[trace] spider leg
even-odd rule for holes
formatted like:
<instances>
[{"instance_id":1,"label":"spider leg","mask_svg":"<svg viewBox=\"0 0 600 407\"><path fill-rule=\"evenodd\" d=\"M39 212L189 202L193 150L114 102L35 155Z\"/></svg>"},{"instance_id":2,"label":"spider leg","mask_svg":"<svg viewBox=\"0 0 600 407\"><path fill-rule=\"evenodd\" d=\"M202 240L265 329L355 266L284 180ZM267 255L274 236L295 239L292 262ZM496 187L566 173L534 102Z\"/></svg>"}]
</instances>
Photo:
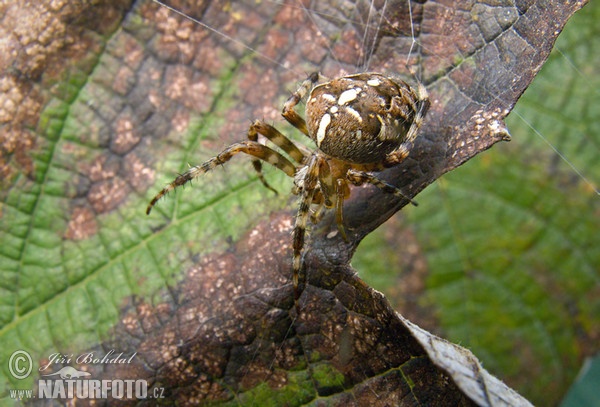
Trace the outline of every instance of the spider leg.
<instances>
[{"instance_id":1,"label":"spider leg","mask_svg":"<svg viewBox=\"0 0 600 407\"><path fill-rule=\"evenodd\" d=\"M291 96L285 103L282 113L283 117L291 124L307 136L309 136L305 120L293 109L305 96L319 80L320 76L319 72L314 72L309 76Z\"/></svg>"},{"instance_id":2,"label":"spider leg","mask_svg":"<svg viewBox=\"0 0 600 407\"><path fill-rule=\"evenodd\" d=\"M347 184L344 179L338 178L336 181L336 198L335 202L336 212L336 221L338 229L344 241L347 241L347 237L343 223L343 203L346 198L349 194L349 189Z\"/></svg>"},{"instance_id":3,"label":"spider leg","mask_svg":"<svg viewBox=\"0 0 600 407\"><path fill-rule=\"evenodd\" d=\"M412 124L407 132L405 140L396 150L387 155L383 163L383 167L386 168L392 167L398 164L408 156L410 147L416 138L419 130L423 122L424 117L430 106L430 102L427 91L424 85L419 82L418 87L418 101L411 105L414 112L414 116ZM410 101L412 98L406 98L405 101Z\"/></svg>"},{"instance_id":4,"label":"spider leg","mask_svg":"<svg viewBox=\"0 0 600 407\"><path fill-rule=\"evenodd\" d=\"M428 93L424 85L419 82L418 84L419 102L417 103L415 116L414 117L413 124L410 128L407 134L407 141L411 142L411 143L415 140L424 118L430 106L430 102Z\"/></svg>"},{"instance_id":5,"label":"spider leg","mask_svg":"<svg viewBox=\"0 0 600 407\"><path fill-rule=\"evenodd\" d=\"M223 164L239 153L243 153L267 162L286 173L289 177L294 177L297 168L284 156L268 147L253 141L243 141L231 145L214 157L200 165L192 167L178 177L164 188L152 199L147 208L146 213L148 214L159 199L172 190L213 169L219 165Z\"/></svg>"},{"instance_id":6,"label":"spider leg","mask_svg":"<svg viewBox=\"0 0 600 407\"><path fill-rule=\"evenodd\" d=\"M319 164L319 171L318 175L320 190L323 196L325 207L330 208L335 206L336 212L336 221L339 232L345 241L347 238L343 224L343 201L348 197L350 192L346 181L342 178L333 174L329 163L325 160L321 160ZM336 172L340 171L338 168ZM334 170L336 170L334 165Z\"/></svg>"},{"instance_id":7,"label":"spider leg","mask_svg":"<svg viewBox=\"0 0 600 407\"><path fill-rule=\"evenodd\" d=\"M409 154L409 149L410 143L402 143L398 148L387 155L382 163L380 167L384 168L372 169L379 171L385 168L393 167L399 164L407 158Z\"/></svg>"},{"instance_id":8,"label":"spider leg","mask_svg":"<svg viewBox=\"0 0 600 407\"><path fill-rule=\"evenodd\" d=\"M400 189L386 182L381 180L375 176L369 173L352 169L350 169L347 175L347 179L353 184L359 186L366 182L375 186L382 190L383 192L391 194L405 199L415 206L419 205L410 198L405 195Z\"/></svg>"},{"instance_id":9,"label":"spider leg","mask_svg":"<svg viewBox=\"0 0 600 407\"><path fill-rule=\"evenodd\" d=\"M249 140L256 141L259 133L279 147L295 161L301 164L306 159L306 154L302 152L298 146L274 127L260 120L256 120L250 127L248 134Z\"/></svg>"},{"instance_id":10,"label":"spider leg","mask_svg":"<svg viewBox=\"0 0 600 407\"><path fill-rule=\"evenodd\" d=\"M250 141L258 142L258 134L262 135L279 147L295 161L301 164L305 159L306 155L289 139L274 127L260 120L257 120L250 125L247 136ZM268 184L262 173L262 165L260 159L252 159L252 164L259 178L263 185L277 194L277 191Z\"/></svg>"},{"instance_id":11,"label":"spider leg","mask_svg":"<svg viewBox=\"0 0 600 407\"><path fill-rule=\"evenodd\" d=\"M303 267L303 262L302 258L305 241L307 223L310 213L310 208L317 190L317 182L319 174L319 162L320 160L318 156L312 155L309 160L306 173L301 181L302 187L299 200L299 208L296 217L293 232L293 260L292 264L293 268L293 278L294 300L297 314L299 314L299 299L303 289L300 285L300 275Z\"/></svg>"},{"instance_id":12,"label":"spider leg","mask_svg":"<svg viewBox=\"0 0 600 407\"><path fill-rule=\"evenodd\" d=\"M313 203L317 203L317 208L312 212L310 217L311 221L313 224L317 224L320 220L322 218L325 207L324 203L321 199L319 202L315 202L318 198L316 193L313 197Z\"/></svg>"}]
</instances>

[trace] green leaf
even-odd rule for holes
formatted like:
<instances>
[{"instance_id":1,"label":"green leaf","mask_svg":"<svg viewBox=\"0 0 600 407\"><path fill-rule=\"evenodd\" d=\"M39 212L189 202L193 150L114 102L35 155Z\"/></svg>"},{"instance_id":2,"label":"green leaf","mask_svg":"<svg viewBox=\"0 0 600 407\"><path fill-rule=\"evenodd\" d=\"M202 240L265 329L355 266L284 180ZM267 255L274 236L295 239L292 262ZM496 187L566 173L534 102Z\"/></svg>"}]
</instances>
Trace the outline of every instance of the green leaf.
<instances>
[{"instance_id":1,"label":"green leaf","mask_svg":"<svg viewBox=\"0 0 600 407\"><path fill-rule=\"evenodd\" d=\"M598 65L600 58L594 50L598 48L600 8L598 4L591 4L574 16L559 38L549 59L507 120L512 142L498 146L442 178L418 196L419 208L408 208L403 217L387 224L363 241L353 262L364 278L385 293L404 315L422 326L430 327L452 341L466 346L483 360L487 368L538 405L556 405L574 379L585 356L597 352L600 327L600 227L598 185L600 178L600 131L596 109L600 104ZM548 144L560 151L569 162L562 160ZM390 273L390 263L398 266ZM587 179L582 179L572 165Z\"/></svg>"},{"instance_id":2,"label":"green leaf","mask_svg":"<svg viewBox=\"0 0 600 407\"><path fill-rule=\"evenodd\" d=\"M597 396L597 389L600 382L600 358L596 356L592 358L587 358L582 367L575 382L574 382L566 396L562 401L560 405L562 407L592 406L596 406L600 405L600 401Z\"/></svg>"}]
</instances>

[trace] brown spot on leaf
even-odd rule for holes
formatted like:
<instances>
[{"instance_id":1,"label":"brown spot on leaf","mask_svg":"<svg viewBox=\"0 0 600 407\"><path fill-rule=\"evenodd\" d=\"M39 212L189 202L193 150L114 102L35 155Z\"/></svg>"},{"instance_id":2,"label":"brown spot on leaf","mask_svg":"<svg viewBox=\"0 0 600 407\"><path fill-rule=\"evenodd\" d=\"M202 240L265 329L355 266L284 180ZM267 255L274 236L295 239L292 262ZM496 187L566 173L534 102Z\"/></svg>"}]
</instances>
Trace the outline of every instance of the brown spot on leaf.
<instances>
[{"instance_id":1,"label":"brown spot on leaf","mask_svg":"<svg viewBox=\"0 0 600 407\"><path fill-rule=\"evenodd\" d=\"M322 62L329 52L327 40L324 37L320 31L315 32L305 27L302 27L296 32L295 39L296 44L301 44L301 51L298 55L297 59L291 59L290 62L292 63L309 62L313 64L318 65ZM314 46L315 42L318 46Z\"/></svg>"},{"instance_id":2,"label":"brown spot on leaf","mask_svg":"<svg viewBox=\"0 0 600 407\"><path fill-rule=\"evenodd\" d=\"M35 124L43 102L38 90L27 82L21 74L8 74L4 70L4 74L0 74L0 130L0 177L2 185L8 186L13 176L21 171L31 178L34 170L34 163L28 152L35 146L35 135L31 129Z\"/></svg>"},{"instance_id":3,"label":"brown spot on leaf","mask_svg":"<svg viewBox=\"0 0 600 407\"><path fill-rule=\"evenodd\" d=\"M285 52L284 50L290 46L290 40L289 35L286 31L282 30L270 30L266 36L264 46L259 49L259 52L268 57L273 59Z\"/></svg>"},{"instance_id":4,"label":"brown spot on leaf","mask_svg":"<svg viewBox=\"0 0 600 407\"><path fill-rule=\"evenodd\" d=\"M103 155L96 157L89 167L85 168L88 178L93 182L110 179L116 176L120 169L120 162L116 157L108 155Z\"/></svg>"},{"instance_id":5,"label":"brown spot on leaf","mask_svg":"<svg viewBox=\"0 0 600 407\"><path fill-rule=\"evenodd\" d=\"M128 152L140 141L141 137L139 130L139 126L130 114L126 114L117 119L115 126L115 133L111 141L111 150L118 155L122 155Z\"/></svg>"},{"instance_id":6,"label":"brown spot on leaf","mask_svg":"<svg viewBox=\"0 0 600 407\"><path fill-rule=\"evenodd\" d=\"M154 180L154 170L146 165L135 153L130 153L125 158L123 166L126 175L125 177L128 183L132 186L134 190L140 193L145 193Z\"/></svg>"},{"instance_id":7,"label":"brown spot on leaf","mask_svg":"<svg viewBox=\"0 0 600 407\"><path fill-rule=\"evenodd\" d=\"M352 64L359 60L364 51L361 46L361 40L358 36L358 33L352 29L347 29L341 33L342 39L340 42L336 43L333 48L333 52L336 57L336 59L342 63Z\"/></svg>"},{"instance_id":8,"label":"brown spot on leaf","mask_svg":"<svg viewBox=\"0 0 600 407\"><path fill-rule=\"evenodd\" d=\"M71 240L82 240L94 235L98 231L98 226L95 218L96 214L87 207L76 207L71 214L71 218L68 223L67 230L65 233L65 238Z\"/></svg>"},{"instance_id":9,"label":"brown spot on leaf","mask_svg":"<svg viewBox=\"0 0 600 407\"><path fill-rule=\"evenodd\" d=\"M117 93L121 95L126 95L131 89L135 83L135 73L132 69L127 66L121 66L116 74L114 78L112 89Z\"/></svg>"},{"instance_id":10,"label":"brown spot on leaf","mask_svg":"<svg viewBox=\"0 0 600 407\"><path fill-rule=\"evenodd\" d=\"M142 44L132 35L124 31L121 35L114 38L115 44L109 51L111 55L118 59L123 61L125 66L134 71L139 68L145 57L145 50Z\"/></svg>"},{"instance_id":11,"label":"brown spot on leaf","mask_svg":"<svg viewBox=\"0 0 600 407\"><path fill-rule=\"evenodd\" d=\"M100 181L93 184L87 196L89 202L92 206L97 214L108 212L116 208L126 197L129 193L129 188L125 182L119 178L111 178L111 179Z\"/></svg>"},{"instance_id":12,"label":"brown spot on leaf","mask_svg":"<svg viewBox=\"0 0 600 407\"><path fill-rule=\"evenodd\" d=\"M34 162L30 156L30 150L34 148L36 136L32 130L37 127L40 113L50 97L47 89L65 70L74 66L96 45L93 36L89 36L87 30L105 33L114 28L114 23L122 17L124 9L129 5L129 1L95 3L92 11L86 4L75 3L61 0L48 3L33 2L7 3L0 6L0 38L3 38L3 57L0 61L0 157L0 176L2 183L8 185L13 176L20 172L32 177L34 170ZM104 18L97 18L98 14L102 14ZM63 63L68 58L69 64Z\"/></svg>"},{"instance_id":13,"label":"brown spot on leaf","mask_svg":"<svg viewBox=\"0 0 600 407\"><path fill-rule=\"evenodd\" d=\"M142 9L142 14L156 23L157 30L162 34L159 39L156 45L160 57L172 61L188 64L195 59L195 51L207 35L206 31L198 30L194 22L177 15L167 9L155 4L150 4ZM199 4L199 10L194 12L201 12L206 5ZM187 13L193 13L188 9Z\"/></svg>"},{"instance_id":14,"label":"brown spot on leaf","mask_svg":"<svg viewBox=\"0 0 600 407\"><path fill-rule=\"evenodd\" d=\"M288 31L293 30L304 27L306 22L306 9L303 9L303 7L310 7L307 5L302 2L303 1L299 1L294 4L287 3L283 5L275 15L274 18L274 22L279 25L283 28ZM303 2L307 3L306 1Z\"/></svg>"}]
</instances>

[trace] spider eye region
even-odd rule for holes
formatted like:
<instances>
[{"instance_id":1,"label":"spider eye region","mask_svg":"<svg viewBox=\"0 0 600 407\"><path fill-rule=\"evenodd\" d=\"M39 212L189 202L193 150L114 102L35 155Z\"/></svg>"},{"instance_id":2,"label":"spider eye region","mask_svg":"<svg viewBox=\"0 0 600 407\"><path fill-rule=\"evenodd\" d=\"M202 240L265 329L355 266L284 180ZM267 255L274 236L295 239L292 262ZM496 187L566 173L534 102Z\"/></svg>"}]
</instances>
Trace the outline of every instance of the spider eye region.
<instances>
[{"instance_id":1,"label":"spider eye region","mask_svg":"<svg viewBox=\"0 0 600 407\"><path fill-rule=\"evenodd\" d=\"M319 149L329 156L353 163L364 164L380 162L385 156L395 150L406 141L407 134L415 119L419 105L419 97L409 85L402 81L389 78L383 75L374 73L364 73L343 77L315 86L309 94L306 109L306 119L309 135L316 143Z\"/></svg>"}]
</instances>

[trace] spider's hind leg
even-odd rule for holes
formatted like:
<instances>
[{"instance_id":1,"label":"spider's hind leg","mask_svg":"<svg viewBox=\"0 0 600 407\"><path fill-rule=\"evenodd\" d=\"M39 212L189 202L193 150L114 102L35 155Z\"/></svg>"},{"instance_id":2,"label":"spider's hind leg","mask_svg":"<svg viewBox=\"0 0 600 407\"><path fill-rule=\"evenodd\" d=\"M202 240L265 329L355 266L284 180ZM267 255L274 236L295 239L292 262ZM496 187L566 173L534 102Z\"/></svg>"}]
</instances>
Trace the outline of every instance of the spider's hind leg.
<instances>
[{"instance_id":1,"label":"spider's hind leg","mask_svg":"<svg viewBox=\"0 0 600 407\"><path fill-rule=\"evenodd\" d=\"M261 160L267 162L286 173L289 177L294 177L297 168L284 156L268 147L253 141L242 141L244 142L235 143L229 146L216 156L198 166L192 167L178 177L164 188L152 199L147 208L146 213L149 214L153 207L159 199L172 190L213 169L219 165L226 163L232 158L239 153L244 153Z\"/></svg>"},{"instance_id":2,"label":"spider's hind leg","mask_svg":"<svg viewBox=\"0 0 600 407\"><path fill-rule=\"evenodd\" d=\"M378 178L372 174L363 171L359 171L354 169L350 169L347 175L347 179L353 184L359 186L364 184L365 182L373 185L377 187L386 193L389 193L395 196L400 197L410 202L413 206L418 206L417 202L416 202L409 197L404 194L400 189Z\"/></svg>"},{"instance_id":3,"label":"spider's hind leg","mask_svg":"<svg viewBox=\"0 0 600 407\"><path fill-rule=\"evenodd\" d=\"M348 241L347 236L343 222L343 203L345 199L349 196L350 192L347 184L344 179L340 178L336 180L336 197L335 201L336 215L336 221L338 230L344 241Z\"/></svg>"},{"instance_id":4,"label":"spider's hind leg","mask_svg":"<svg viewBox=\"0 0 600 407\"><path fill-rule=\"evenodd\" d=\"M293 260L292 264L293 272L293 278L294 300L297 314L299 314L299 299L303 290L304 282L300 282L300 276L303 269L303 258L307 224L310 216L310 209L315 200L315 196L318 190L317 185L319 174L319 162L320 160L318 156L311 156L307 164L307 170L300 181L301 185L299 201L299 206L295 221L293 232Z\"/></svg>"}]
</instances>

